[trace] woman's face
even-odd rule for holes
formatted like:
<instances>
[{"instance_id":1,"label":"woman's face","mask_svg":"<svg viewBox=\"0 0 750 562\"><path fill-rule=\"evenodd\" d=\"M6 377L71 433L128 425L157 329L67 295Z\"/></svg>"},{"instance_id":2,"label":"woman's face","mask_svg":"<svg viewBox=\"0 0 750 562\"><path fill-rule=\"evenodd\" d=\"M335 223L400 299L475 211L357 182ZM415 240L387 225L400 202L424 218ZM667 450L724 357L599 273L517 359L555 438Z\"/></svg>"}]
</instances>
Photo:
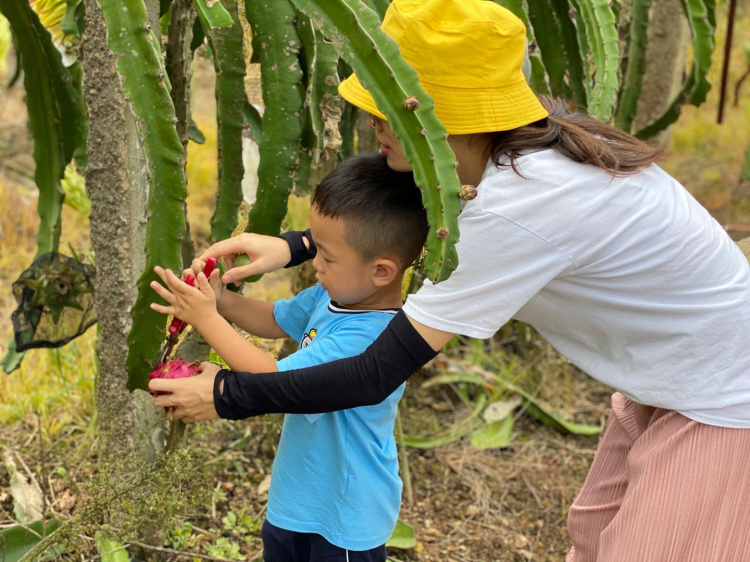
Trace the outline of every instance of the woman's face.
<instances>
[{"instance_id":1,"label":"woman's face","mask_svg":"<svg viewBox=\"0 0 750 562\"><path fill-rule=\"evenodd\" d=\"M455 135L448 135L448 142L456 157L457 163L457 173L462 184L478 185L486 166L491 153L491 135L483 133ZM377 140L380 144L380 152L386 156L388 166L395 171L406 172L412 171L412 167L405 157L401 143L394 135L388 122L368 113L368 125L375 130Z\"/></svg>"},{"instance_id":2,"label":"woman's face","mask_svg":"<svg viewBox=\"0 0 750 562\"><path fill-rule=\"evenodd\" d=\"M394 135L387 121L368 113L368 125L375 130L376 139L380 144L380 153L386 156L388 165L392 170L400 172L407 172L412 171L411 164L406 160L401 143Z\"/></svg>"}]
</instances>

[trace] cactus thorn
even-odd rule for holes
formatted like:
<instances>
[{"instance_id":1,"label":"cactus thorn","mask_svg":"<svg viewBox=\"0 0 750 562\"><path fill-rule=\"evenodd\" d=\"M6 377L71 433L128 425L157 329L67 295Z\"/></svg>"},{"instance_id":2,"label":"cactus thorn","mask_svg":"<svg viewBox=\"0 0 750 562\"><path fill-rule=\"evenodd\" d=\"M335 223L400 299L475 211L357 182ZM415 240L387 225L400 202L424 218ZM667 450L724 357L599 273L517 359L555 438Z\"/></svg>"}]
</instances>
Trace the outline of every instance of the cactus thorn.
<instances>
[{"instance_id":1,"label":"cactus thorn","mask_svg":"<svg viewBox=\"0 0 750 562\"><path fill-rule=\"evenodd\" d=\"M404 100L403 104L404 108L410 111L416 111L419 106L419 101L417 96L411 95Z\"/></svg>"},{"instance_id":2,"label":"cactus thorn","mask_svg":"<svg viewBox=\"0 0 750 562\"><path fill-rule=\"evenodd\" d=\"M437 229L436 234L436 235L439 239L444 240L448 237L449 233L448 229L445 227L441 227Z\"/></svg>"}]
</instances>

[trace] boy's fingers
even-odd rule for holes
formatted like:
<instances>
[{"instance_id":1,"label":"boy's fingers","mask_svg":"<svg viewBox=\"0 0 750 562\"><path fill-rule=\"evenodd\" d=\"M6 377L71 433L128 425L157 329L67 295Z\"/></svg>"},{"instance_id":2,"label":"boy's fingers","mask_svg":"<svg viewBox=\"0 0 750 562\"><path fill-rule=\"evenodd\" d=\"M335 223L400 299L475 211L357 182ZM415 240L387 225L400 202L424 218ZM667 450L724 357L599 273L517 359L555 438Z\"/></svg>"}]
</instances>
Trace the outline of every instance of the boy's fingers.
<instances>
[{"instance_id":1,"label":"boy's fingers","mask_svg":"<svg viewBox=\"0 0 750 562\"><path fill-rule=\"evenodd\" d=\"M186 283L175 275L171 270L166 270L165 275L165 283L169 289L173 293L177 293L185 295L190 293L190 291L194 289Z\"/></svg>"},{"instance_id":2,"label":"boy's fingers","mask_svg":"<svg viewBox=\"0 0 750 562\"><path fill-rule=\"evenodd\" d=\"M205 274L201 271L196 278L197 287L204 295L209 296L213 296L213 290Z\"/></svg>"},{"instance_id":3,"label":"boy's fingers","mask_svg":"<svg viewBox=\"0 0 750 562\"><path fill-rule=\"evenodd\" d=\"M156 265L153 269L154 273L161 279L166 283L165 270L161 267Z\"/></svg>"},{"instance_id":4,"label":"boy's fingers","mask_svg":"<svg viewBox=\"0 0 750 562\"><path fill-rule=\"evenodd\" d=\"M174 304L175 300L176 300L173 294L169 290L159 283L155 281L150 282L150 286L156 293L170 304Z\"/></svg>"},{"instance_id":5,"label":"boy's fingers","mask_svg":"<svg viewBox=\"0 0 750 562\"><path fill-rule=\"evenodd\" d=\"M174 315L176 311L172 306L168 307L161 305L157 303L151 303L150 306L151 309L159 313L167 315Z\"/></svg>"}]
</instances>

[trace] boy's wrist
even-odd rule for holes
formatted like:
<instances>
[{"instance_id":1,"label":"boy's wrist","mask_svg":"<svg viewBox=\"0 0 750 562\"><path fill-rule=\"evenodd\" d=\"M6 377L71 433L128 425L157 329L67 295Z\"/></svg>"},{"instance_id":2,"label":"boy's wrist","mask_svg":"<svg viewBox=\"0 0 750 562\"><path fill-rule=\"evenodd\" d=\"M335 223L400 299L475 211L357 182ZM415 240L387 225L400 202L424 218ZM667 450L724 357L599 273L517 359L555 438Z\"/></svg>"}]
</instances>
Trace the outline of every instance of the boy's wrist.
<instances>
[{"instance_id":1,"label":"boy's wrist","mask_svg":"<svg viewBox=\"0 0 750 562\"><path fill-rule=\"evenodd\" d=\"M232 301L234 296L239 296L238 293L234 293L231 291L221 288L221 299L216 294L216 310L220 316L225 317L226 312L231 309L233 305Z\"/></svg>"},{"instance_id":2,"label":"boy's wrist","mask_svg":"<svg viewBox=\"0 0 750 562\"><path fill-rule=\"evenodd\" d=\"M222 320L223 318L216 307L213 310L205 314L200 315L200 318L195 321L192 325L196 329L205 337L205 331L211 329L211 324L218 320Z\"/></svg>"}]
</instances>

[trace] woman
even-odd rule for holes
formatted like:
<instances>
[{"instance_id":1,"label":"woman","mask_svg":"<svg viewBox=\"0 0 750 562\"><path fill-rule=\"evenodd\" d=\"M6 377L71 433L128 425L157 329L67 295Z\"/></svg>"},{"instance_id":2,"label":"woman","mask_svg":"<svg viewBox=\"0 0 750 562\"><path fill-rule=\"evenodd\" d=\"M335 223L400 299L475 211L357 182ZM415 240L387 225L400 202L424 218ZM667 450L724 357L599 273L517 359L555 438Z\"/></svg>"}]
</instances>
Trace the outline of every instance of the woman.
<instances>
[{"instance_id":1,"label":"woman","mask_svg":"<svg viewBox=\"0 0 750 562\"><path fill-rule=\"evenodd\" d=\"M573 546L567 562L662 561L746 561L746 537L750 535L750 473L745 466L750 454L750 269L743 255L722 229L686 191L655 164L657 152L625 134L585 116L567 113L562 102L536 99L521 74L526 33L520 20L492 2L480 0L393 0L381 27L396 41L435 103L435 112L446 127L462 183L477 185L478 197L465 203L459 217L458 268L446 282L423 285L365 354L314 368L273 375L237 374L208 367L194 380L152 382L150 388L174 393L154 399L156 406L177 406L175 414L185 420L246 417L269 412L315 413L378 403L458 333L486 339L512 317L530 323L567 358L589 374L617 389L607 427L586 483L570 511L568 524ZM309 236L294 232L283 239L245 235L213 245L204 255L230 257L246 252L254 263L226 272L225 283L302 260L316 250ZM411 170L399 143L365 89L353 75L339 86L342 97L371 114L371 124L393 170Z\"/></svg>"}]
</instances>

